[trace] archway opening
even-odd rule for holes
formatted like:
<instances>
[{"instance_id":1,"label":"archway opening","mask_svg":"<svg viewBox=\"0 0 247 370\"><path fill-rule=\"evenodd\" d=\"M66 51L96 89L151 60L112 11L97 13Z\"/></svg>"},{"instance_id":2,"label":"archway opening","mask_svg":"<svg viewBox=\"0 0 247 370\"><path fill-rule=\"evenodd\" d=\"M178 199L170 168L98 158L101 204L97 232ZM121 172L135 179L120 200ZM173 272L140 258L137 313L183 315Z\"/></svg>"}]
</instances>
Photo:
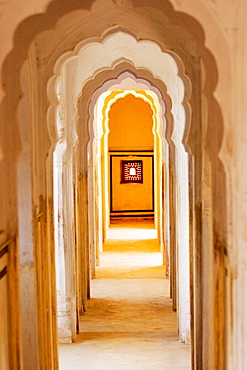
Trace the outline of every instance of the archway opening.
<instances>
[{"instance_id":1,"label":"archway opening","mask_svg":"<svg viewBox=\"0 0 247 370\"><path fill-rule=\"evenodd\" d=\"M108 116L108 125L109 129L108 140L108 156L110 164L109 168L110 188L110 218L141 217L142 218L147 217L154 218L154 180L156 177L154 173L154 155L153 112L149 104L140 97L141 93L134 95L130 93L115 101L111 106ZM116 97L123 95L117 92ZM110 95L108 99L112 99Z\"/></svg>"},{"instance_id":2,"label":"archway opening","mask_svg":"<svg viewBox=\"0 0 247 370\"><path fill-rule=\"evenodd\" d=\"M40 227L41 231L40 234L37 234L42 236L42 233L43 229L41 228ZM43 312L43 307L42 309L38 308ZM199 312L200 308L199 306L198 312ZM108 68L110 68L109 65L108 63ZM40 236L37 236L37 240L39 237ZM41 307L41 305L37 305L40 307ZM41 199L42 199L42 197L38 198ZM199 269L199 265L198 263L198 267ZM199 173L198 178L200 175ZM44 219L40 220L43 222L42 220ZM39 272L38 275L40 275ZM211 89L210 92L212 91ZM36 196L38 197L39 195ZM44 311L45 313L45 308ZM216 151L217 152L217 148ZM217 157L217 153L216 154ZM198 172L200 172L199 170ZM38 192L36 193L38 194ZM41 240L41 237L40 238Z\"/></svg>"},{"instance_id":3,"label":"archway opening","mask_svg":"<svg viewBox=\"0 0 247 370\"><path fill-rule=\"evenodd\" d=\"M63 118L65 125L57 126L62 135L59 141L57 148L62 146L64 135L66 154L64 172L60 174L66 178L61 193L66 192L64 206L72 205L70 211L66 216L71 223L74 216L77 248L88 244L85 235L89 234L90 251L85 249L77 250L76 261L73 257L73 252L64 250L62 260L65 271L64 277L71 276L66 281L64 292L65 298L66 318L62 317L61 323L73 328L69 340L73 340L75 333L75 327L79 328L78 315L87 309L87 297L89 293L89 254L91 265L91 276L94 277L95 267L100 261L100 253L103 247L104 238L113 208L108 208L113 198L111 191L111 179L109 170L111 161L110 155L120 156L126 149L128 155L132 154L135 166L131 166L127 158L116 164L120 172L120 186L124 172L124 163L129 167L128 176L136 176L139 170L140 149L149 160L148 167L154 178L149 183L152 195L151 204L145 209L117 209L120 216L127 210L127 215L131 215L130 211L139 212L139 216L155 217L155 226L158 231L160 251L164 252L163 259L166 270L164 277L169 274L169 264L172 277L171 292L173 300L173 309L178 310L180 339L187 343L190 337L189 306L189 256L183 252L188 251L188 209L186 214L181 213L181 206L185 200L188 207L188 183L183 196L178 192L188 179L188 163L177 158L181 146L185 152L182 141L186 124L184 104L185 89L183 81L178 75L178 68L173 58L158 50L161 66L165 60L167 77L158 72L166 83L173 104L170 114L174 119L170 121L166 121L160 100L152 90L131 90L110 88L106 93L101 95L96 104L89 108L89 112L95 112L91 119L87 120L88 127L79 124L83 116L81 111L80 86L86 86L85 76L80 76L81 64L83 57L84 44L81 49L78 48L78 57L69 58L61 65L61 72L55 84L56 90L61 87L61 97L57 96L54 111L58 112L59 105L65 114ZM149 110L149 140L136 146L123 144L111 143L111 151L108 144L109 121L118 121L119 117L111 117L113 105L130 98L142 101ZM172 218L174 230L173 250L165 243L164 234L170 232L165 225L169 224ZM183 241L183 246L182 250L178 232L178 226L179 219L187 233ZM130 41L130 36L118 31L116 39L124 44ZM61 229L63 239L69 237L73 246L73 231L67 223L67 234ZM79 277L75 283L78 294L71 287L74 283L72 264L79 272ZM178 181L181 167L187 172L187 180ZM140 125L132 121L129 126L137 126L139 133L134 132L136 137L144 132ZM87 224L86 217L88 200L92 213L87 214L92 221ZM173 152L168 153L165 142L171 144L174 148ZM75 74L80 77L80 81L69 79ZM164 175L173 176L172 185ZM73 180L76 184L74 198L73 196ZM66 93L69 86L72 96ZM62 325L62 332L69 334ZM68 297L72 305L66 304ZM135 171L134 175L130 174L130 169ZM83 227L80 220L83 213ZM179 278L185 285L179 284ZM131 110L133 114L133 100ZM80 298L76 301L76 294ZM80 115L78 120L77 109ZM172 73L173 79L169 79ZM180 260L180 266L176 268ZM112 41L108 43L111 47ZM59 270L58 279L61 274ZM77 200L75 204L73 198Z\"/></svg>"}]
</instances>

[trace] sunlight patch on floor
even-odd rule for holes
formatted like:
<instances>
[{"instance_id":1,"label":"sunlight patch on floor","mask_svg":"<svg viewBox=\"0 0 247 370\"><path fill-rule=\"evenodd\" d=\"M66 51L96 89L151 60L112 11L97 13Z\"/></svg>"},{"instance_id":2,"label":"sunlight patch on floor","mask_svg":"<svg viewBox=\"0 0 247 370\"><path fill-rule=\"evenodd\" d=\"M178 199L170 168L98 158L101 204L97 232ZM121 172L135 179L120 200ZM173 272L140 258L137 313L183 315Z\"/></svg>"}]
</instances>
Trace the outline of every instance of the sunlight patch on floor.
<instances>
[{"instance_id":1,"label":"sunlight patch on floor","mask_svg":"<svg viewBox=\"0 0 247 370\"><path fill-rule=\"evenodd\" d=\"M153 220L133 221L126 219L121 220L115 220L111 222L110 228L107 232L107 239L124 240L144 240L153 239L153 240L157 238L157 231L154 227L154 223Z\"/></svg>"}]
</instances>

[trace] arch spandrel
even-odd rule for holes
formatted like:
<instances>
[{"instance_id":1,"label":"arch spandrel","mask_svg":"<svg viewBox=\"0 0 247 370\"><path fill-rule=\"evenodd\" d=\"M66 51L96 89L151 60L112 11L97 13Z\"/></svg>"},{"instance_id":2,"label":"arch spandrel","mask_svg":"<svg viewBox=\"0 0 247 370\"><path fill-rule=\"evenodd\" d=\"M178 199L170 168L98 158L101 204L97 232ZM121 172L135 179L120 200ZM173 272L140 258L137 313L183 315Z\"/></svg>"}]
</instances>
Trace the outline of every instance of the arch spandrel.
<instances>
[{"instance_id":1,"label":"arch spandrel","mask_svg":"<svg viewBox=\"0 0 247 370\"><path fill-rule=\"evenodd\" d=\"M141 68L137 68L130 62L125 61L115 65L112 69L108 69L100 71L98 73L95 77L87 82L84 87L78 100L78 111L77 132L80 139L84 144L80 149L81 154L86 150L87 144L90 138L89 133L92 137L96 134L92 132L93 124L89 123L90 117L93 117L93 105L91 103L96 101L102 92L110 89L111 85L121 81L121 76L125 76L126 73L141 83L144 83L149 90L153 90L154 92L159 98L160 103L163 107L162 112L163 117L169 121L170 132L165 125L163 129L168 135L172 133L173 121L173 117L171 113L171 99L167 93L166 85L160 80L154 77L150 71ZM85 156L80 155L79 157L82 158Z\"/></svg>"},{"instance_id":2,"label":"arch spandrel","mask_svg":"<svg viewBox=\"0 0 247 370\"><path fill-rule=\"evenodd\" d=\"M76 84L72 93L76 102L84 85L86 86L87 82L93 79L95 80L96 76L101 70L105 70L106 79L109 79L110 75L109 73L114 64L122 65L121 61L127 57L120 57L124 51L125 47L129 48L130 59L129 63L134 63L138 75L139 69L145 69L156 75L155 81L161 80L159 84L167 86L162 88L163 91L167 90L168 95L171 95L172 102L172 112L177 122L181 121L180 124L186 123L186 132L188 130L190 119L188 115L189 111L187 99L184 92L182 80L186 82L186 96L190 96L190 84L184 73L184 68L181 60L179 66L181 70L178 73L178 67L175 60L167 53L162 52L159 46L149 41L142 41L138 42L133 36L119 32L115 34L107 35L107 39L101 43L95 42L91 45L81 44L81 48L76 47L77 53L77 58L74 51L72 56L65 53L69 59L65 61L62 55L61 59L65 63L59 67L61 71L65 68L73 68L77 71ZM95 50L102 55L100 61L96 63L94 68L88 67L86 73L79 73L83 68L85 60ZM160 58L160 63L156 62L152 67L152 60L144 60L147 53L155 57L156 60ZM84 128L85 122L80 125L80 130L84 131L84 139L91 128ZM55 88L54 84L59 83L54 79L53 82L49 87L49 96L53 95L51 90ZM178 106L184 107L184 109L187 113L187 118L179 112ZM115 43L118 45L116 53L111 54L111 50ZM85 96L83 92L84 107L87 107ZM85 113L79 112L79 115L85 117ZM57 76L58 82L61 77ZM59 69L56 67L57 74ZM82 123L84 118L80 120ZM55 99L50 98L51 101Z\"/></svg>"},{"instance_id":3,"label":"arch spandrel","mask_svg":"<svg viewBox=\"0 0 247 370\"><path fill-rule=\"evenodd\" d=\"M18 74L18 65L21 65L24 59L27 55L27 51L31 41L35 38L37 56L41 63L42 69L45 65L52 74L52 65L58 59L60 52L70 51L81 41L82 35L85 39L89 37L99 37L105 30L104 21L98 22L97 14L102 15L102 10L106 7L113 24L119 23L121 28L133 32L137 38L154 39L160 46L175 52L185 61L192 52L191 45L196 45L197 55L193 55L191 62L200 56L211 64L211 62L204 51L204 30L206 30L206 19L209 18L211 23L214 24L215 29L220 26L210 18L210 6L208 10L203 1L199 1L198 8L203 8L204 13L201 17L205 22L201 27L192 15L197 12L192 5L174 2L173 6L170 1L152 1L152 4L147 0L128 2L96 1L88 1L82 4L80 1L67 2L63 2L62 7L59 2L55 0L48 5L47 10L44 14L38 14L29 17L20 24L16 31L16 35L13 50L5 63L5 67L13 62L16 64L15 70ZM150 29L146 23L144 28L138 22L142 16L145 20L148 13ZM136 30L131 26L127 20L128 17L134 16L136 21L131 23L136 26ZM102 30L96 32L95 24L101 24ZM186 69L186 73L191 73L188 63L185 63ZM218 38L222 33L218 28L216 34ZM3 77L9 74L7 69L3 72ZM141 34L141 32L145 29L147 30L147 35ZM225 39L220 44L222 48L226 41ZM156 13L156 18L151 16L152 12ZM91 21L91 34L88 26ZM162 29L165 21L167 28ZM124 10L125 17L120 16ZM81 16L86 21L81 22ZM154 24L157 29L154 34ZM63 37L65 30L67 37ZM123 22L119 22L119 16ZM24 31L28 28L28 33ZM107 27L109 30L109 21ZM48 46L51 41L51 47ZM225 66L229 64L224 62ZM19 79L14 77L15 81ZM15 90L18 91L18 85ZM95 23L92 22L93 17ZM186 9L189 14L186 14ZM63 40L59 39L61 36Z\"/></svg>"},{"instance_id":4,"label":"arch spandrel","mask_svg":"<svg viewBox=\"0 0 247 370\"><path fill-rule=\"evenodd\" d=\"M134 8L127 2L122 6L118 3L114 4L109 1L106 6L110 6L114 10L112 14L112 22L119 23L121 28L128 30L136 35L137 39L155 39L155 42L162 48L169 49L171 53L175 52L182 58L185 64L186 73L191 74L192 72L190 65L195 57L191 58L190 54L192 50L186 50L186 46L190 48L193 43L198 44L198 47L201 51L204 38L202 29L197 22L184 14L174 12L169 2L164 2L150 5L147 0L137 4L134 1ZM103 22L97 22L97 11L103 11L99 1L92 3L87 3L86 9L82 10L75 9L80 5L78 4L68 5L68 13L59 18L58 15L65 11L67 5L63 3L63 6L54 18L53 28L57 22L55 29L45 31L44 38L42 41L42 35L36 37L36 54L40 51L44 50L46 54L37 57L41 62L41 71L45 68L46 73L52 72L52 66L59 57L59 53L67 51L68 52L78 44L82 36L94 38L101 37L98 35L89 35L90 31L87 27L87 22L81 22L82 16L91 20L94 16L94 22L101 23L102 30L100 34L105 31ZM147 11L150 19L150 11L156 13L159 20L156 34L153 33L156 20L149 21L150 29L145 22L145 27L140 27L137 21L143 16L146 22L145 15ZM44 28L45 14L35 16L36 31L42 19L42 29ZM58 36L64 32L71 25L72 32L67 32L68 36L65 39L57 41L54 32ZM56 0L48 8L49 20L47 29L51 26L52 18L49 13L56 8ZM128 23L127 18L132 16L136 11L135 20L132 24L137 26L136 30ZM124 9L125 14L124 21L120 22L118 17ZM160 33L162 21L164 26L164 20L167 24L165 26L169 32L164 32L165 29ZM78 27L72 26L72 21L74 22L77 18L80 19ZM187 30L185 33L185 28L189 28L193 28L193 32L188 37ZM176 24L184 24L186 25L184 29L180 26L180 31L176 29ZM186 41L182 47L180 46L184 39L186 33L187 37ZM92 22L93 33L95 34L95 24ZM32 24L31 19L29 17L26 24ZM23 30L25 22L24 20L20 27ZM186 58L190 58L190 63L185 62ZM47 47L51 39L52 47ZM86 34L83 31L83 27L87 29ZM174 43L174 35L178 37ZM114 27L109 32L115 32ZM142 31L149 35L141 34ZM126 9L129 9L130 15ZM171 38L166 36L170 34ZM109 28L109 22L107 27Z\"/></svg>"}]
</instances>

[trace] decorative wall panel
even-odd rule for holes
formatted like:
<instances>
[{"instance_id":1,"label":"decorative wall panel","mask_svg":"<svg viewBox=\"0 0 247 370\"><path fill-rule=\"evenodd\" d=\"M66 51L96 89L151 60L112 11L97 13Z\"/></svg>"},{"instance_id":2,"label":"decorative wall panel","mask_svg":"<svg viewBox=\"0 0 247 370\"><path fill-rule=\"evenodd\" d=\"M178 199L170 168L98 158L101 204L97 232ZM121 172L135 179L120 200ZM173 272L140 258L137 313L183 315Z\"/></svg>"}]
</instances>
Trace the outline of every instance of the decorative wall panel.
<instances>
[{"instance_id":1,"label":"decorative wall panel","mask_svg":"<svg viewBox=\"0 0 247 370\"><path fill-rule=\"evenodd\" d=\"M123 160L122 159L120 168L121 176L121 183L143 183L143 165L142 160L132 161L134 160L129 161Z\"/></svg>"}]
</instances>

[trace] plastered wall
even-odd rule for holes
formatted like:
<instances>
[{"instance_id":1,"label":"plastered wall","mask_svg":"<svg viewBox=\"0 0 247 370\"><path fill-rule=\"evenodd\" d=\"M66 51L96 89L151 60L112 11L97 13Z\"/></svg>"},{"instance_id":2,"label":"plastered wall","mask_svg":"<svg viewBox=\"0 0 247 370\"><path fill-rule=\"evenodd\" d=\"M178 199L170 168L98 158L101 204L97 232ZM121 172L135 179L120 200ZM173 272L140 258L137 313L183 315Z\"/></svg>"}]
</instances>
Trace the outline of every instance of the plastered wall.
<instances>
[{"instance_id":1,"label":"plastered wall","mask_svg":"<svg viewBox=\"0 0 247 370\"><path fill-rule=\"evenodd\" d=\"M37 55L33 55L34 64L30 63L29 81L35 93L31 104L27 105L27 113L33 120L32 130L33 146L37 152L30 155L35 163L32 174L33 193L31 198L32 206L28 213L37 215L37 228L33 232L35 237L29 246L29 235L22 245L35 252L39 260L46 254L50 239L46 234L51 225L46 223L46 216L48 200L46 191L51 182L47 185L45 163L50 146L45 109L48 104L46 98L40 104L40 96L45 96L49 77L52 73L55 61L59 55L59 46L67 52L72 50L77 42L70 42L69 32L70 22L76 30L75 23L86 26L79 37L100 37L106 28L119 24L125 29L130 29L140 39L152 39L164 48L168 45L162 38L167 35L171 39L176 38L183 43L176 50L180 49L183 56L188 52L194 61L203 58L205 72L201 82L203 91L208 97L212 93L217 100L218 110L211 104L203 107L203 138L202 145L196 153L195 160L205 150L208 155L202 158L210 169L211 179L207 182L210 195L204 194L203 206L210 204L210 208L204 208L210 220L208 224L210 230L203 226L203 246L210 249L214 265L227 267L228 286L233 302L226 320L230 329L229 336L228 353L226 357L229 369L244 369L247 362L245 347L247 342L246 303L245 291L246 285L246 217L247 213L246 194L246 147L247 129L246 118L247 78L246 72L247 28L246 18L247 4L245 0L228 1L222 0L210 1L206 0L136 1L60 1L34 0L24 1L14 0L1 3L1 22L0 26L1 44L1 82L0 171L1 177L0 192L0 229L2 234L18 239L18 219L16 163L23 145L17 121L17 107L23 96L23 90L20 86L20 72L23 63L28 57L28 49L35 36L42 31L53 32L42 39L35 45L39 48ZM40 352L41 363L49 363L52 344L48 344L50 333L38 337L42 348L47 344L46 351ZM217 303L217 312L212 315L217 320L221 314L223 290L215 292L214 298ZM40 332L44 326L41 321L49 311L51 301L42 307L38 317ZM195 213L200 223L201 199L197 192ZM173 24L179 25L175 33L163 25L170 16ZM21 341L18 336L18 330L15 330L16 336L12 353L19 351ZM190 33L178 31L183 25L192 32L198 46L197 53ZM38 79L33 67L36 62L39 73L47 65L47 72ZM219 277L223 273L217 268L212 285L219 286ZM221 337L220 344L214 354L215 358L220 357L224 347ZM193 178L195 189L199 188L202 177L199 171L197 177ZM40 298L46 289L42 286L42 279L38 279ZM189 139L191 145L197 138L195 129ZM18 278L12 283L18 298ZM18 242L13 248L13 257L18 256ZM212 336L204 336L204 345L212 341ZM222 359L216 362L218 370L224 366ZM72 10L83 8L78 18ZM33 275L37 277L35 267L32 263ZM70 15L64 20L60 20L65 13ZM213 338L217 342L219 336L217 332ZM37 252L39 245L44 246L44 254L42 248ZM225 183L220 182L222 172ZM186 73L191 73L188 63ZM14 307L19 307L17 297ZM36 322L36 318L32 316L31 323ZM47 173L50 180L51 166ZM220 214L223 208L225 218ZM58 42L60 32L62 42ZM189 16L184 21L183 15ZM212 322L208 321L207 329ZM207 356L210 360L214 356Z\"/></svg>"},{"instance_id":2,"label":"plastered wall","mask_svg":"<svg viewBox=\"0 0 247 370\"><path fill-rule=\"evenodd\" d=\"M154 215L154 199L153 158L154 137L152 131L153 127L152 110L149 104L142 99L129 94L113 103L109 112L109 155L110 164L109 168L110 172L110 206L111 216L139 216L147 214L150 216ZM143 165L143 183L121 183L121 160L141 160Z\"/></svg>"},{"instance_id":3,"label":"plastered wall","mask_svg":"<svg viewBox=\"0 0 247 370\"><path fill-rule=\"evenodd\" d=\"M153 113L149 104L140 98L137 98L131 94L130 94L112 104L109 114L109 151L118 150L124 150L128 151L132 150L136 151L141 150L153 150L154 142L152 131L153 125L152 117Z\"/></svg>"},{"instance_id":4,"label":"plastered wall","mask_svg":"<svg viewBox=\"0 0 247 370\"><path fill-rule=\"evenodd\" d=\"M135 153L131 152L123 153L111 152L110 157L111 169L110 176L112 177L110 182L111 186L110 193L111 191L111 216L121 215L124 216L132 216L148 214L150 216L154 216L154 190L153 188L154 184L153 173L153 155L147 152L145 153ZM121 183L121 161L129 161L127 160L136 161L142 161L143 173L143 183Z\"/></svg>"}]
</instances>

